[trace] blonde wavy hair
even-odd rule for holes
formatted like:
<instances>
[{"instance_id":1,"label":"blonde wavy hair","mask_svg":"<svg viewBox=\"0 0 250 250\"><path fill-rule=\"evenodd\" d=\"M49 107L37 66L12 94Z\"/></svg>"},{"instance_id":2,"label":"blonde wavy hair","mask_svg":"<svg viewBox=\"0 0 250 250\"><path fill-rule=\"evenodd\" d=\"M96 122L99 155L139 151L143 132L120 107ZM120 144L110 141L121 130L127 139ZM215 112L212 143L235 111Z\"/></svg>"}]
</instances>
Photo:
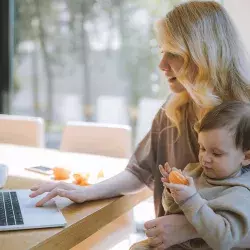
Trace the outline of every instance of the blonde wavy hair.
<instances>
[{"instance_id":1,"label":"blonde wavy hair","mask_svg":"<svg viewBox=\"0 0 250 250\"><path fill-rule=\"evenodd\" d=\"M165 107L166 114L180 133L181 113L181 107L190 101L196 104L200 110L204 111L199 118L201 120L206 112L224 101L235 100L249 102L250 98L250 76L248 73L249 69L245 57L245 52L232 22L225 9L219 4L213 1L191 1L178 6L168 13L166 17L160 20L156 24L156 35L160 45L163 50L179 56L183 59L183 65L176 77L187 90L178 94L173 94ZM192 83L187 77L194 64L197 72Z\"/></svg>"}]
</instances>

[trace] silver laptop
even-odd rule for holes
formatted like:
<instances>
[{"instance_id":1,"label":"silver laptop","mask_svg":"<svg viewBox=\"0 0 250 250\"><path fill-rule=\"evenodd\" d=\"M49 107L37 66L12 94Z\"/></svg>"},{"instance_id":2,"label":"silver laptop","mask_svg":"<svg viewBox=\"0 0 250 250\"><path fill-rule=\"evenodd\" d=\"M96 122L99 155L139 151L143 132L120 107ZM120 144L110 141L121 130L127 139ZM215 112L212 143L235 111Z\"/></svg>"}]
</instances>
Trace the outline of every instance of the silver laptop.
<instances>
[{"instance_id":1,"label":"silver laptop","mask_svg":"<svg viewBox=\"0 0 250 250\"><path fill-rule=\"evenodd\" d=\"M35 205L37 201L41 199L42 196L30 199L29 194L32 192L29 190L0 190L0 231L16 230L27 229L42 228L53 227L62 227L66 225L66 221L60 210L57 207L54 201L50 201L42 207L36 207Z\"/></svg>"}]
</instances>

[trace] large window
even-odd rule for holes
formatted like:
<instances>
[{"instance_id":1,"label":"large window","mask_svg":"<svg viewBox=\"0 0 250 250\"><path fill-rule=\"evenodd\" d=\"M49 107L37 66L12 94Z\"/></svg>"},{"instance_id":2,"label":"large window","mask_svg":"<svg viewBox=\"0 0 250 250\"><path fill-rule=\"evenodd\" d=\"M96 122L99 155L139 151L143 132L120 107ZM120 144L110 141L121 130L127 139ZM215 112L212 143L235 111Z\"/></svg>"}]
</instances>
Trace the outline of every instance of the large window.
<instances>
[{"instance_id":1,"label":"large window","mask_svg":"<svg viewBox=\"0 0 250 250\"><path fill-rule=\"evenodd\" d=\"M15 0L14 16L15 20L14 31L14 59L13 84L10 110L12 114L39 116L43 117L47 122L48 146L54 147L58 146L61 130L66 121L73 120L98 121L98 110L103 96L116 97L126 103L128 110L128 119L121 119L121 123L130 124L135 128L138 115L138 103L144 97L165 99L168 93L167 89L163 82L158 68L159 58L158 46L154 36L153 25L156 19L163 16L176 4L183 2L179 0L157 1L127 0ZM111 106L104 111L108 113L115 107Z\"/></svg>"}]
</instances>

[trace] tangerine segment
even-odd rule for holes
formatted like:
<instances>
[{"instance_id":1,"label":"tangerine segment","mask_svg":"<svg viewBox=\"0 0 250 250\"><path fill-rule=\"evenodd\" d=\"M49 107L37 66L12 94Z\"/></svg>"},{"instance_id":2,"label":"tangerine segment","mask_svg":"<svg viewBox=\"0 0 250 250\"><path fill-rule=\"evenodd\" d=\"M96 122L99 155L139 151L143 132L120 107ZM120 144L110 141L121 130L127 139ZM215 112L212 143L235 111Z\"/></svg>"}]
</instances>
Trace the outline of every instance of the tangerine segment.
<instances>
[{"instance_id":1,"label":"tangerine segment","mask_svg":"<svg viewBox=\"0 0 250 250\"><path fill-rule=\"evenodd\" d=\"M84 175L80 173L76 173L74 174L73 175L73 176L75 180L75 181L74 183L78 185L85 186L90 185L88 181L89 175L87 174L88 175Z\"/></svg>"},{"instance_id":2,"label":"tangerine segment","mask_svg":"<svg viewBox=\"0 0 250 250\"><path fill-rule=\"evenodd\" d=\"M98 174L97 177L98 178L103 178L104 176L104 171L101 169Z\"/></svg>"},{"instance_id":3,"label":"tangerine segment","mask_svg":"<svg viewBox=\"0 0 250 250\"><path fill-rule=\"evenodd\" d=\"M54 179L57 180L62 180L69 179L70 177L70 173L71 171L67 169L60 167L56 167L54 168L53 169Z\"/></svg>"},{"instance_id":4,"label":"tangerine segment","mask_svg":"<svg viewBox=\"0 0 250 250\"><path fill-rule=\"evenodd\" d=\"M173 171L170 172L169 177L169 181L170 183L179 184L188 185L188 180L184 177L186 176L181 175L183 174L178 171L173 170Z\"/></svg>"}]
</instances>

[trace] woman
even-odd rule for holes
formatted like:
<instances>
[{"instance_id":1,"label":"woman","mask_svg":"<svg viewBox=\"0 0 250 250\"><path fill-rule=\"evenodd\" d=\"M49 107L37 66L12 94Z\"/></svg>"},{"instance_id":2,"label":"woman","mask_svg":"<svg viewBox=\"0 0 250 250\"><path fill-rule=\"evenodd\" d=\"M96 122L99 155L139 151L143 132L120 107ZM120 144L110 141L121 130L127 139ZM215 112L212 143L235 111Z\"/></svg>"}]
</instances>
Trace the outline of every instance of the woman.
<instances>
[{"instance_id":1,"label":"woman","mask_svg":"<svg viewBox=\"0 0 250 250\"><path fill-rule=\"evenodd\" d=\"M47 191L50 193L37 204L39 206L57 195L66 197L76 202L83 202L89 200L111 197L138 191L146 185L153 189L155 209L157 219L145 223L146 233L150 239L151 245L157 249L163 249L190 239L199 237L194 229L182 215L174 215L164 216L164 210L161 204L161 199L163 187L158 166L168 162L170 166L182 169L189 163L198 162L198 154L199 148L197 140L197 135L194 129L195 122L201 119L208 110L227 100L234 100L249 102L250 98L250 77L247 73L247 65L244 59L244 54L236 32L227 13L218 3L211 1L196 1L182 4L168 13L166 17L159 21L156 26L157 35L162 52L162 59L159 66L166 76L173 94L156 115L150 131L137 147L125 171L115 177L103 182L89 187L81 188L71 184L62 183L56 184L46 184L31 188L34 192L30 196L34 197ZM250 234L245 244L250 246ZM243 241L239 247L244 247Z\"/></svg>"}]
</instances>

